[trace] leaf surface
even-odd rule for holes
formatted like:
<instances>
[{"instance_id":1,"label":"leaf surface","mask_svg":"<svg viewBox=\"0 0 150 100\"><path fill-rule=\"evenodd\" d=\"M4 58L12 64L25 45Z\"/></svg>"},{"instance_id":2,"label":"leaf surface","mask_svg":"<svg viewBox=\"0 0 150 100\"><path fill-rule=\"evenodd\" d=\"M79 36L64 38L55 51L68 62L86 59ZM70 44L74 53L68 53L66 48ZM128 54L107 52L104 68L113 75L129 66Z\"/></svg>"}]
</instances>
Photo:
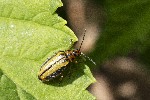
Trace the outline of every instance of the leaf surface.
<instances>
[{"instance_id":1,"label":"leaf surface","mask_svg":"<svg viewBox=\"0 0 150 100\"><path fill-rule=\"evenodd\" d=\"M66 21L59 17L55 12L58 7L62 6L61 0L1 0L0 3L0 62L0 76L1 80L0 85L0 100L20 100L18 99L26 100L32 100L36 99L41 100L80 100L78 99L87 100L91 100L95 98L86 90L89 85L95 81L88 67L82 64L76 65L72 65L80 68L74 68L75 70L70 77L68 76L64 78L62 82L58 82L52 81L51 83L47 84L42 83L37 77L40 67L45 60L53 55L60 50L66 50L70 49L77 40L76 36L73 33L69 28L65 26Z\"/></svg>"}]
</instances>

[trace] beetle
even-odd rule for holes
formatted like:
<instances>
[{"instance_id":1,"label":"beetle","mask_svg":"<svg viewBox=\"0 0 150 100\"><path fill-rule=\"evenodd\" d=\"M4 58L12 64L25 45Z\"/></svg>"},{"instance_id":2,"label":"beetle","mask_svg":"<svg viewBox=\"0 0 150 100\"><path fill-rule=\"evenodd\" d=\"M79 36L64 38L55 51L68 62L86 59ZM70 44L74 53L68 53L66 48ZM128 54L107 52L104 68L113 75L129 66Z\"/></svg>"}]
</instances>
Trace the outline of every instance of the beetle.
<instances>
[{"instance_id":1,"label":"beetle","mask_svg":"<svg viewBox=\"0 0 150 100\"><path fill-rule=\"evenodd\" d=\"M47 81L49 81L61 75L63 71L67 68L67 65L71 62L73 62L75 58L81 55L84 55L86 57L95 64L95 62L93 62L93 60L86 56L80 51L81 49L81 47L83 43L86 31L86 28L84 34L83 39L79 48L79 49L70 50L62 51L57 52L55 55L50 58L49 58L45 61L41 67L40 71L38 75L39 80L44 81L42 82Z\"/></svg>"}]
</instances>

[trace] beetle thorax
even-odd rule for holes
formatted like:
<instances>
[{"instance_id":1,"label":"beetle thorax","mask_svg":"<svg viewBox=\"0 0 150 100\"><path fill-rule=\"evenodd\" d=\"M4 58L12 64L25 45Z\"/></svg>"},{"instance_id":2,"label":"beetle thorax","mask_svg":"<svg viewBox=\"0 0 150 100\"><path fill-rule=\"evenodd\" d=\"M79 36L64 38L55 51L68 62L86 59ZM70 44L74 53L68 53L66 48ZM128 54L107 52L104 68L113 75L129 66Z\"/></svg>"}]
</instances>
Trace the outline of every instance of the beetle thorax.
<instances>
[{"instance_id":1,"label":"beetle thorax","mask_svg":"<svg viewBox=\"0 0 150 100\"><path fill-rule=\"evenodd\" d=\"M68 50L65 52L66 54L67 59L71 62L77 57L81 55L81 54L80 50L76 49L74 50Z\"/></svg>"}]
</instances>

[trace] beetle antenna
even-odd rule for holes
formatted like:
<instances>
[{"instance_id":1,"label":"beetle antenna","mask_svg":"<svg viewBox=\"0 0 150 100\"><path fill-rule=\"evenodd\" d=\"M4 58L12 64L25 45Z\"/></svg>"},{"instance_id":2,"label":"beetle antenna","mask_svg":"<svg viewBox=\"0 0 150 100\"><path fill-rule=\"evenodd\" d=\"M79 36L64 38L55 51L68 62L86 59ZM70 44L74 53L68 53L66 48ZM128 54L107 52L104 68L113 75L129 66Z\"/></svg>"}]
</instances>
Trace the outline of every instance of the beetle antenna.
<instances>
[{"instance_id":1,"label":"beetle antenna","mask_svg":"<svg viewBox=\"0 0 150 100\"><path fill-rule=\"evenodd\" d=\"M90 60L95 66L96 64L91 58L87 56L83 53L81 51L81 53L84 57L88 58L89 62Z\"/></svg>"},{"instance_id":2,"label":"beetle antenna","mask_svg":"<svg viewBox=\"0 0 150 100\"><path fill-rule=\"evenodd\" d=\"M85 29L82 41L80 47L79 48L79 52L83 43L86 31L86 29Z\"/></svg>"}]
</instances>

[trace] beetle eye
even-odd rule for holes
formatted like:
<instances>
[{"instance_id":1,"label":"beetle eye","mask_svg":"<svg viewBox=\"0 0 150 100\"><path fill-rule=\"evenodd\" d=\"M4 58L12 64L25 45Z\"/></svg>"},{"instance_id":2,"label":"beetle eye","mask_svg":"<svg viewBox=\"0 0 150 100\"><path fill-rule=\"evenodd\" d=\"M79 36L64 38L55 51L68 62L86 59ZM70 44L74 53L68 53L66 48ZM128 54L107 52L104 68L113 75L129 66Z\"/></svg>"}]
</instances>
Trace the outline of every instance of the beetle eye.
<instances>
[{"instance_id":1,"label":"beetle eye","mask_svg":"<svg viewBox=\"0 0 150 100\"><path fill-rule=\"evenodd\" d=\"M72 53L74 54L72 55L77 56L77 53L75 52Z\"/></svg>"}]
</instances>

